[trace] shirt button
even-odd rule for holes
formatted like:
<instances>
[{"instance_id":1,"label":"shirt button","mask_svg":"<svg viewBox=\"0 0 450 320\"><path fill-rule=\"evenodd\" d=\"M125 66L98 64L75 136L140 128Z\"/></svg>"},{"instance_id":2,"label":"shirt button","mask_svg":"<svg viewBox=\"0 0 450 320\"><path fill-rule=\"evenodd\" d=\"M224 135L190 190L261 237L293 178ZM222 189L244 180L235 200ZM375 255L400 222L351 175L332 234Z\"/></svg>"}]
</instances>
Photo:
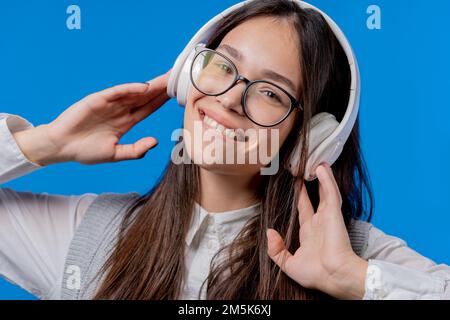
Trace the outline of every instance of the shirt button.
<instances>
[{"instance_id":1,"label":"shirt button","mask_svg":"<svg viewBox=\"0 0 450 320\"><path fill-rule=\"evenodd\" d=\"M208 249L212 249L213 245L214 245L213 240L209 240L207 245Z\"/></svg>"},{"instance_id":2,"label":"shirt button","mask_svg":"<svg viewBox=\"0 0 450 320\"><path fill-rule=\"evenodd\" d=\"M213 225L214 223L214 218L210 217L208 219L208 223L209 225Z\"/></svg>"}]
</instances>

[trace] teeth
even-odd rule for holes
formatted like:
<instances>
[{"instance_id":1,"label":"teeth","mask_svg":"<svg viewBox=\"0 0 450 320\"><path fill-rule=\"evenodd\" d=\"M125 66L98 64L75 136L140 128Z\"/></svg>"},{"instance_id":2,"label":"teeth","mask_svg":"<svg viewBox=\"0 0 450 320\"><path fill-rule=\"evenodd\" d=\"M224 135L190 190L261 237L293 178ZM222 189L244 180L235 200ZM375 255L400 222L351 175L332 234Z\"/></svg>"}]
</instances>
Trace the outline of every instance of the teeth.
<instances>
[{"instance_id":1,"label":"teeth","mask_svg":"<svg viewBox=\"0 0 450 320\"><path fill-rule=\"evenodd\" d=\"M226 128L224 132L226 136L227 135L230 138L234 140L234 139L236 135L234 131L230 129Z\"/></svg>"},{"instance_id":2,"label":"teeth","mask_svg":"<svg viewBox=\"0 0 450 320\"><path fill-rule=\"evenodd\" d=\"M214 120L210 118L205 114L203 120L204 122L222 134L224 134L233 140L243 141L246 137L241 137L241 135L237 135L235 131L232 129L226 128L222 125L218 123Z\"/></svg>"}]
</instances>

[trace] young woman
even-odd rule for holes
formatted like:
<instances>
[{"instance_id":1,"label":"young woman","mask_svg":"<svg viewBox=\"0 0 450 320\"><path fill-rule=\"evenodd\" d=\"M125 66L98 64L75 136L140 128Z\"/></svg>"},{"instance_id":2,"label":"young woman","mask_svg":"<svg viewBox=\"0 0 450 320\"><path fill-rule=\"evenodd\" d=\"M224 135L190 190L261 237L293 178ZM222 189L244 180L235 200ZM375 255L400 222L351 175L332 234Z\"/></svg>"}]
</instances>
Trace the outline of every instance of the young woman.
<instances>
[{"instance_id":1,"label":"young woman","mask_svg":"<svg viewBox=\"0 0 450 320\"><path fill-rule=\"evenodd\" d=\"M359 132L357 123L333 169L325 163L316 169L317 180L306 182L293 176L283 167L297 142L303 143L299 177L305 171L309 119L321 112L332 113L339 122L348 104L349 68L342 48L322 16L315 11L302 9L290 0L262 0L252 2L227 17L209 40L202 61L194 60L193 70L212 68L217 81L202 81L202 74L192 77L193 85L187 100L184 121L185 135L195 134L195 123L203 123L202 133L209 132L233 145L234 129L277 130L279 147L269 151L271 156L279 156L281 168L273 175L260 175L260 168L267 164L222 164L218 161L202 163L194 144L184 139L179 141L192 162L176 164L170 161L160 181L146 195L86 194L75 196L39 194L0 189L0 275L42 298L137 299L303 299L332 297L341 299L450 298L450 267L438 265L409 248L401 239L387 235L369 223L372 213L372 196L358 138ZM54 163L69 161L91 164L138 159L158 143L153 137L144 138L131 145L118 144L123 135L167 101L168 73L146 83L123 84L88 96L70 107L50 123L35 127L19 116L0 114L0 143L2 147L0 162L0 183ZM238 73L251 80L261 80L262 86L246 87L245 81L239 81L228 87L219 81ZM264 106L274 98L285 111L280 113ZM243 152L249 153L251 141L244 141ZM260 97L258 108L249 100ZM204 151L208 146L202 144L198 150ZM230 152L228 143L223 152Z\"/></svg>"}]
</instances>

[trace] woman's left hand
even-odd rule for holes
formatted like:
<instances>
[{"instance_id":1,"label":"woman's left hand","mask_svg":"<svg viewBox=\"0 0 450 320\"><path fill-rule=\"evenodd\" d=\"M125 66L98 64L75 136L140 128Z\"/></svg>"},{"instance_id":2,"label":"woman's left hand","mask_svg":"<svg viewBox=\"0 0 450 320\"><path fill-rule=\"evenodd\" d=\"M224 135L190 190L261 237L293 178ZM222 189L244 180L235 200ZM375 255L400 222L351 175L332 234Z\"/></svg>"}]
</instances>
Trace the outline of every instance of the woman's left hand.
<instances>
[{"instance_id":1,"label":"woman's left hand","mask_svg":"<svg viewBox=\"0 0 450 320\"><path fill-rule=\"evenodd\" d=\"M287 249L282 238L278 232L272 229L267 229L268 245L268 253L272 260L291 278L304 287L319 290L340 299L360 299L364 296L366 271L368 263L357 255L352 249L341 211L342 199L331 169L328 163L320 166L315 170L319 181L320 204L315 214L305 186L302 185L298 206L300 229L299 234L300 246L293 255ZM297 183L304 183L300 178Z\"/></svg>"}]
</instances>

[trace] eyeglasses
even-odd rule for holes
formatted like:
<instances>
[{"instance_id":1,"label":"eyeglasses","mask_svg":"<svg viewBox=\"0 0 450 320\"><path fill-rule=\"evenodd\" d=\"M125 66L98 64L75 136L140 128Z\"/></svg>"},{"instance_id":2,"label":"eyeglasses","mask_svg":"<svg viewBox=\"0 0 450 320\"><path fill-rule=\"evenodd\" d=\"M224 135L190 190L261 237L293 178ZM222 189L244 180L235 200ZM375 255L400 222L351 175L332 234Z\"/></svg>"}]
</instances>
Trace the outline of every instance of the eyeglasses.
<instances>
[{"instance_id":1,"label":"eyeglasses","mask_svg":"<svg viewBox=\"0 0 450 320\"><path fill-rule=\"evenodd\" d=\"M260 126L267 127L271 127L277 125L286 119L295 108L303 109L299 102L290 94L285 90L276 84L263 80L259 80L251 81L239 74L236 67L232 61L223 54L214 50L207 48L201 48L197 47L198 52L195 55L191 66L190 73L191 81L195 88L202 93L209 96L218 96L224 94L233 87L241 80L247 85L241 97L241 103L245 114L251 121Z\"/></svg>"}]
</instances>

